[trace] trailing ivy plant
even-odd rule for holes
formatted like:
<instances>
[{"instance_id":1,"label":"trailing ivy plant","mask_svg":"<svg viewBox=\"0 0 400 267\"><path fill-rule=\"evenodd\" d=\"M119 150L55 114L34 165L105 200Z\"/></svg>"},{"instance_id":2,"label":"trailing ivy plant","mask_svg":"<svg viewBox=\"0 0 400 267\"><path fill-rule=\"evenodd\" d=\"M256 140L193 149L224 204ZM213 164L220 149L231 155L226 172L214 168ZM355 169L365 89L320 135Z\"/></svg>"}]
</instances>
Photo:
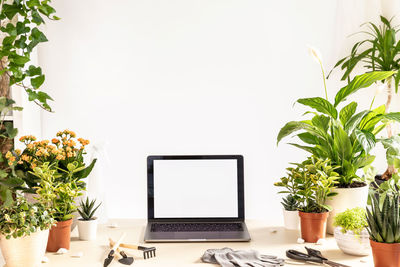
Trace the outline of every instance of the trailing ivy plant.
<instances>
[{"instance_id":1,"label":"trailing ivy plant","mask_svg":"<svg viewBox=\"0 0 400 267\"><path fill-rule=\"evenodd\" d=\"M48 100L53 100L48 94L40 90L45 80L45 76L42 72L41 68L30 63L33 50L39 44L48 41L44 33L39 29L41 25L45 23L45 18L52 20L58 20L59 18L53 14L57 11L50 5L51 0L14 0L12 1L0 0L0 5L1 9L0 16L0 31L6 35L0 47L0 62L1 66L0 74L8 76L9 80L9 85L17 85L22 87L28 95L30 101L33 101L46 110L51 111Z\"/></svg>"},{"instance_id":2,"label":"trailing ivy plant","mask_svg":"<svg viewBox=\"0 0 400 267\"><path fill-rule=\"evenodd\" d=\"M362 66L366 68L367 72L374 71L392 71L393 74L380 80L387 83L387 89L386 112L388 112L391 104L393 92L392 85L393 79L395 92L397 94L400 80L400 75L398 72L400 68L400 40L397 40L398 27L391 25L393 19L389 20L381 15L380 19L382 24L378 25L371 22L366 23L362 25L368 27L369 31L360 31L369 37L354 44L349 55L339 60L334 67L335 68L340 67L344 72L341 79L350 81L351 74L355 72L356 66ZM395 170L393 165L388 165L388 168L382 176L383 179L387 180L391 178ZM390 123L386 127L389 139L393 134Z\"/></svg>"}]
</instances>

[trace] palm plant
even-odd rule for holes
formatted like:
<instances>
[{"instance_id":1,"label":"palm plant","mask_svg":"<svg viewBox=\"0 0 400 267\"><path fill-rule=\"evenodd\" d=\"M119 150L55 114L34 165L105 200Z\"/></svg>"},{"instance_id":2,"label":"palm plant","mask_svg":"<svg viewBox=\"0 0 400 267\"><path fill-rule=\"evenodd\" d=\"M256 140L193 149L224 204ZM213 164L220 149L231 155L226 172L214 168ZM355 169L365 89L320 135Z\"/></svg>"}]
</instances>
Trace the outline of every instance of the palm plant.
<instances>
[{"instance_id":1,"label":"palm plant","mask_svg":"<svg viewBox=\"0 0 400 267\"><path fill-rule=\"evenodd\" d=\"M380 18L382 24L378 26L371 22L365 24L369 29L369 31L360 31L370 37L355 43L349 55L339 60L333 68L340 67L344 72L341 79L350 81L350 76L356 68L354 67L361 65L371 71L393 71L394 74L380 80L387 83L387 91L386 112L388 112L391 104L393 92L392 87L392 80L394 80L395 93L399 92L398 91L400 76L398 73L400 66L400 40L396 41L396 35L398 31L397 27L391 25L392 19L390 20L382 16ZM389 165L383 176L384 179L389 179L392 175L394 171L393 165ZM393 135L390 123L387 127L388 138L389 138Z\"/></svg>"},{"instance_id":2,"label":"palm plant","mask_svg":"<svg viewBox=\"0 0 400 267\"><path fill-rule=\"evenodd\" d=\"M305 144L289 143L292 145L304 150L321 159L329 159L332 165L339 166L337 170L340 176L339 181L339 187L349 187L360 178L356 173L357 170L366 166L372 163L375 157L370 154L371 149L375 146L376 142L375 136L382 130L392 121L400 121L400 112L385 113L385 105L373 110L365 110L357 113L357 102L351 102L338 111L338 105L345 101L348 97L362 88L368 87L377 81L383 80L393 75L394 71L375 71L357 76L344 87L339 90L335 97L334 103L331 103L328 99L325 86L325 98L317 97L298 99L296 102L311 108L312 110L305 113L305 115L314 115L310 120L294 121L288 122L280 131L277 138L278 145L283 138L301 130L301 132L295 135ZM321 66L322 72L324 74L321 60L318 60ZM325 76L323 74L324 84L325 84Z\"/></svg>"},{"instance_id":3,"label":"palm plant","mask_svg":"<svg viewBox=\"0 0 400 267\"><path fill-rule=\"evenodd\" d=\"M391 195L387 195L383 203L382 208L379 204L378 196L375 194L370 194L372 201L371 209L367 209L367 213L368 231L372 240L376 242L389 243L400 243L400 223L399 200L399 194Z\"/></svg>"}]
</instances>

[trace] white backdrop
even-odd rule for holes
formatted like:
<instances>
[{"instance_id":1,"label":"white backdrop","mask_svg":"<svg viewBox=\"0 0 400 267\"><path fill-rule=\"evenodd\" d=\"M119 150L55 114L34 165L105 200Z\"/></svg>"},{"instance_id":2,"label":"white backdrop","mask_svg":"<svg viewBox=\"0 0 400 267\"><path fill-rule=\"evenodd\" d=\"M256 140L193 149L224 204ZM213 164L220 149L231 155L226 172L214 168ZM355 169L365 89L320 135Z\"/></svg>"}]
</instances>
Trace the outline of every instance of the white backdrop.
<instances>
[{"instance_id":1,"label":"white backdrop","mask_svg":"<svg viewBox=\"0 0 400 267\"><path fill-rule=\"evenodd\" d=\"M299 119L303 110L299 105L291 106L298 97L323 96L323 87L319 67L307 53L306 45L313 45L321 50L327 70L342 56L348 53L350 46L358 37L346 38L349 34L358 31L361 23L369 20L378 21L381 8L380 1L287 0L283 1L251 0L123 0L113 1L97 0L56 0L54 4L62 21L48 23L45 30L50 41L39 49L39 61L46 75L45 89L55 100L53 106L55 114L41 112L42 137L49 138L59 130L67 128L97 144L105 144L109 161L96 176L103 177L110 217L144 218L146 214L146 156L150 154L243 154L245 159L246 214L248 218L267 219L270 224L281 224L280 199L272 183L284 174L289 162L303 160L304 153L283 143L277 148L276 139L278 131L287 121ZM331 98L343 84L338 82L339 72L328 81ZM374 93L373 89L360 92L356 98L365 100L362 104L367 107ZM385 98L382 94L375 102L383 104Z\"/></svg>"}]
</instances>

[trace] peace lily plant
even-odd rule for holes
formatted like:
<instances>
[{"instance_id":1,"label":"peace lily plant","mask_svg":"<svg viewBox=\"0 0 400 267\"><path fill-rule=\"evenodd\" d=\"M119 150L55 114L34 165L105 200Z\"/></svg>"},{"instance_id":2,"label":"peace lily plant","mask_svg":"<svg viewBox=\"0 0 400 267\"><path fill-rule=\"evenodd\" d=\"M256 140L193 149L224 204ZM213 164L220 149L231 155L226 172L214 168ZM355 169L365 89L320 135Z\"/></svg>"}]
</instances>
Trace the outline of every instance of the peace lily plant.
<instances>
[{"instance_id":1,"label":"peace lily plant","mask_svg":"<svg viewBox=\"0 0 400 267\"><path fill-rule=\"evenodd\" d=\"M371 164L375 158L370 152L377 142L375 136L387 126L391 121L400 121L400 112L385 113L385 105L372 110L357 111L358 104L353 101L343 106L346 99L359 90L368 87L374 83L385 79L393 75L394 71L375 71L356 76L345 86L339 90L332 102L328 99L325 74L322 61L315 50L311 49L311 54L315 57L321 68L324 84L325 98L319 97L304 98L298 99L296 102L311 109L303 115L312 117L304 120L288 122L280 131L277 138L278 145L283 138L293 135L298 137L301 142L293 142L289 144L304 150L317 158L330 160L331 164L339 167L335 170L339 175L337 187L334 191L339 194L327 203L332 207L331 215L328 220L328 232L333 233L332 219L336 212L341 212L349 208L360 206L365 206L368 193L368 187L364 180L357 174L358 170Z\"/></svg>"}]
</instances>

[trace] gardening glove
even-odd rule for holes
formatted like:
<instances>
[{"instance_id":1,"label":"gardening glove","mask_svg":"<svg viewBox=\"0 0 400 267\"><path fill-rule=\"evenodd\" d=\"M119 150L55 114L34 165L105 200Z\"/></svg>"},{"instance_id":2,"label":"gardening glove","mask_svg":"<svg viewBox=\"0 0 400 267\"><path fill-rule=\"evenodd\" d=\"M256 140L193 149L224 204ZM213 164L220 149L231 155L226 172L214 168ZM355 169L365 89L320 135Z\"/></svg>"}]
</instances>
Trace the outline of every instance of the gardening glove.
<instances>
[{"instance_id":1,"label":"gardening glove","mask_svg":"<svg viewBox=\"0 0 400 267\"><path fill-rule=\"evenodd\" d=\"M284 265L284 260L280 259L275 256L266 255L262 255L258 252L254 250L244 251L246 250L239 250L235 251L229 248L224 248L222 249L210 249L205 252L202 258L202 261L208 263L220 264L223 267L232 267L243 266L250 267L248 266L261 267L275 267Z\"/></svg>"},{"instance_id":2,"label":"gardening glove","mask_svg":"<svg viewBox=\"0 0 400 267\"><path fill-rule=\"evenodd\" d=\"M233 250L229 248L225 247L226 248L218 249L208 249L203 255L201 259L203 262L207 263L218 264L223 267L236 267L227 257L228 252L233 252Z\"/></svg>"},{"instance_id":3,"label":"gardening glove","mask_svg":"<svg viewBox=\"0 0 400 267\"><path fill-rule=\"evenodd\" d=\"M265 255L261 255L258 251L252 250L244 251L246 250L236 250L238 251L228 252L228 258L230 259L231 263L233 263L238 266L246 266L261 267L259 266L266 267L270 267L283 266L284 264L284 260L280 259L275 256Z\"/></svg>"}]
</instances>

